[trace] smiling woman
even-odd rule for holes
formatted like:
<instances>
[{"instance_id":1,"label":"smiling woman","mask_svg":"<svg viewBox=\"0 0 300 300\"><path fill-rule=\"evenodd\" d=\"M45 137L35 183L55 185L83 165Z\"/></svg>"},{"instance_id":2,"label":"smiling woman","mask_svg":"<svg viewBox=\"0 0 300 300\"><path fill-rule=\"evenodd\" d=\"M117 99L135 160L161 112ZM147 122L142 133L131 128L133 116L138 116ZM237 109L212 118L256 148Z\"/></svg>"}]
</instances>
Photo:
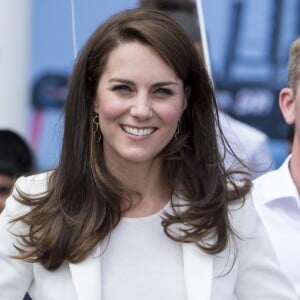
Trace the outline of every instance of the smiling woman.
<instances>
[{"instance_id":1,"label":"smiling woman","mask_svg":"<svg viewBox=\"0 0 300 300\"><path fill-rule=\"evenodd\" d=\"M110 300L114 299L230 300L234 298L244 300L291 300L296 298L290 285L280 271L265 230L256 213L248 196L250 184L247 180L236 183L225 170L223 159L218 150L217 131L225 144L219 124L215 98L209 77L194 45L179 25L164 14L154 10L139 9L122 12L112 17L95 31L81 51L72 74L65 109L65 129L60 163L54 171L19 179L4 211L0 218L0 268L5 276L0 276L0 299L19 299L28 290L33 299L69 299Z\"/></svg>"},{"instance_id":2,"label":"smiling woman","mask_svg":"<svg viewBox=\"0 0 300 300\"><path fill-rule=\"evenodd\" d=\"M164 175L157 171L161 168L162 158L158 155L172 139L176 131L177 126L186 105L187 93L184 89L183 81L177 76L175 72L152 47L138 42L127 42L120 45L109 54L105 69L100 79L95 100L95 112L99 114L100 128L103 135L103 148L105 160L109 168L113 161L128 165L129 170L133 162L139 163L138 167L146 176L149 171ZM132 180L135 172L131 172L130 181L136 184L138 179ZM126 182L126 187L131 183Z\"/></svg>"}]
</instances>

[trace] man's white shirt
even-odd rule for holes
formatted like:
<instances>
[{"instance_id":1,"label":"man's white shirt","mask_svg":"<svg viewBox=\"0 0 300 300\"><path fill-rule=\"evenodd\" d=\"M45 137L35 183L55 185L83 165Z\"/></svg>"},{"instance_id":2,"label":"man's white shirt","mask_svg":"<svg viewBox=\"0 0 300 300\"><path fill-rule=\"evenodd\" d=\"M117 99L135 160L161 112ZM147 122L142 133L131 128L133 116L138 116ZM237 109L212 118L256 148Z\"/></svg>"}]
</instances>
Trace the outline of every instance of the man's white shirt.
<instances>
[{"instance_id":1,"label":"man's white shirt","mask_svg":"<svg viewBox=\"0 0 300 300\"><path fill-rule=\"evenodd\" d=\"M299 195L289 170L290 155L278 170L272 171L254 180L253 197L255 206L268 232L276 254L282 269L293 284L300 299L300 211L300 202Z\"/></svg>"}]
</instances>

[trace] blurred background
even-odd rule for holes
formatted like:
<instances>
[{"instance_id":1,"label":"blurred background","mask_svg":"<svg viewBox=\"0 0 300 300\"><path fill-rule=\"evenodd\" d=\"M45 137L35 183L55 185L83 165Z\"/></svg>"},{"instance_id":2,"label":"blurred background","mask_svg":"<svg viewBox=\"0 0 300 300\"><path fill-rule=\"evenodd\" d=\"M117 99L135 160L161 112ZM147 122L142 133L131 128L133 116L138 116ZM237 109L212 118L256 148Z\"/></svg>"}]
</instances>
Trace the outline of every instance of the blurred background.
<instances>
[{"instance_id":1,"label":"blurred background","mask_svg":"<svg viewBox=\"0 0 300 300\"><path fill-rule=\"evenodd\" d=\"M219 105L228 114L265 132L270 138L275 167L280 165L288 153L287 140L289 128L285 124L278 107L278 92L286 83L287 62L290 42L300 35L300 0L202 0L212 69ZM32 0L0 0L0 128L7 128L15 130L27 140L34 150L39 171L55 167L59 156L63 119L62 110L67 90L68 78L71 72L74 60L74 53L72 37L72 9L70 0L51 0L46 1ZM138 6L138 0L112 0L108 1L92 0L75 0L75 22L76 43L78 51L96 27L117 11Z\"/></svg>"}]
</instances>

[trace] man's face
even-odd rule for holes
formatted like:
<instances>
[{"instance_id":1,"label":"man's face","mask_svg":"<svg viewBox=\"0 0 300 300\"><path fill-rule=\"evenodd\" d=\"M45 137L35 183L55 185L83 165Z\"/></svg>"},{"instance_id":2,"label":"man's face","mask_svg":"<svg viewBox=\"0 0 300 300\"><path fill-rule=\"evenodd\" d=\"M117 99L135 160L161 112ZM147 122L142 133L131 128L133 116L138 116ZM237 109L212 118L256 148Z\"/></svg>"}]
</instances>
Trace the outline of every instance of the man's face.
<instances>
[{"instance_id":1,"label":"man's face","mask_svg":"<svg viewBox=\"0 0 300 300\"><path fill-rule=\"evenodd\" d=\"M5 203L5 202L11 191L13 183L13 178L5 174L1 174L0 172L0 212L4 209Z\"/></svg>"},{"instance_id":2,"label":"man's face","mask_svg":"<svg viewBox=\"0 0 300 300\"><path fill-rule=\"evenodd\" d=\"M298 87L295 93L294 94L294 123L295 129L294 140L298 139L297 140L298 145L300 145L300 85L298 85Z\"/></svg>"}]
</instances>

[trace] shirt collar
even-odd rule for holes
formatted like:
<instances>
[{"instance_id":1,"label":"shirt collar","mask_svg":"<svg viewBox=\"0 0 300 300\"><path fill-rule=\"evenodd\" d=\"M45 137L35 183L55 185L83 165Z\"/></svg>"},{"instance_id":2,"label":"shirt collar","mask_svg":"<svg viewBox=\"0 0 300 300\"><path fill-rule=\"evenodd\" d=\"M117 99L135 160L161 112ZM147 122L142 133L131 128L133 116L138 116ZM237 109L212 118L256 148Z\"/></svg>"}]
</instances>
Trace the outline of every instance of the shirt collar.
<instances>
[{"instance_id":1,"label":"shirt collar","mask_svg":"<svg viewBox=\"0 0 300 300\"><path fill-rule=\"evenodd\" d=\"M273 171L273 176L269 178L273 181L270 182L270 189L268 192L268 196L264 200L264 205L272 202L277 202L286 201L288 199L297 203L299 202L299 195L289 169L289 165L291 157L291 153L285 160L281 167L275 171ZM268 176L268 174L265 175Z\"/></svg>"}]
</instances>

